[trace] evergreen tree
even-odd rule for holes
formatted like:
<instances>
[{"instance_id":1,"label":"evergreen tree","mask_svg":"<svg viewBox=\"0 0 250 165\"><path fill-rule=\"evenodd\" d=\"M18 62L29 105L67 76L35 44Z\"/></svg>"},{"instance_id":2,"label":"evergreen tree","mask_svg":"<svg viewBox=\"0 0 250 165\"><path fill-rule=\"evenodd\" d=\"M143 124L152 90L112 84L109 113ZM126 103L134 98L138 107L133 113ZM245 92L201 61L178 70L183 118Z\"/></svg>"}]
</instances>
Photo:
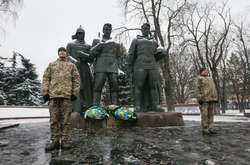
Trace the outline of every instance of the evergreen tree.
<instances>
[{"instance_id":1,"label":"evergreen tree","mask_svg":"<svg viewBox=\"0 0 250 165\"><path fill-rule=\"evenodd\" d=\"M12 90L16 88L15 87L17 83L17 78L18 80L17 75L16 68L9 67L5 67L4 70L4 75L2 79L4 83L3 86L3 91L6 97L5 98L5 104L10 105L16 105L17 97L16 98L16 93L13 93Z\"/></svg>"},{"instance_id":2,"label":"evergreen tree","mask_svg":"<svg viewBox=\"0 0 250 165\"><path fill-rule=\"evenodd\" d=\"M30 60L28 59L22 58L22 62L23 68L19 68L17 71L17 83L14 89L12 90L11 91L16 94L17 100L17 104L22 105L40 105L42 100L41 101L41 97L40 88L41 84L39 80L37 80L38 76L36 72L36 67L35 69L34 64L30 63Z\"/></svg>"},{"instance_id":3,"label":"evergreen tree","mask_svg":"<svg viewBox=\"0 0 250 165\"><path fill-rule=\"evenodd\" d=\"M131 89L131 85L129 81L129 79L127 75L123 73L120 73L118 76L118 103L121 105L132 105L133 103L133 99Z\"/></svg>"},{"instance_id":4,"label":"evergreen tree","mask_svg":"<svg viewBox=\"0 0 250 165\"><path fill-rule=\"evenodd\" d=\"M0 78L1 76L0 83L0 105L4 105L5 104L6 96L6 95L3 89L5 83L4 83L3 79L5 76L4 67L3 63L0 62Z\"/></svg>"},{"instance_id":5,"label":"evergreen tree","mask_svg":"<svg viewBox=\"0 0 250 165\"><path fill-rule=\"evenodd\" d=\"M5 67L1 64L1 70L0 74L1 78L0 85L1 85L0 90L0 104L15 105L41 105L42 101L42 97L40 91L40 86L41 84L39 80L37 80L38 76L36 72L36 67L35 69L34 64L30 63L30 60L25 58L21 56L22 57L21 62L23 67L19 68L13 67ZM1 102L1 97L4 101L5 102ZM17 61L13 60L13 64Z\"/></svg>"}]
</instances>

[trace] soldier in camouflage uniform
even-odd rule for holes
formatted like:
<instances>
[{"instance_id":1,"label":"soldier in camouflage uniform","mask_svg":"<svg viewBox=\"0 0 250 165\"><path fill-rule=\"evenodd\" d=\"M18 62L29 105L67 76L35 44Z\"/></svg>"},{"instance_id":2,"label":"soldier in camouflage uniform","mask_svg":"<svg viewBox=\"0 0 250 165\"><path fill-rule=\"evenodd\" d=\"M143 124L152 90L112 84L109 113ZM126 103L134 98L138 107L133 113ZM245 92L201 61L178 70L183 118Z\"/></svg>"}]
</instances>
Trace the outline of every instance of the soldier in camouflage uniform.
<instances>
[{"instance_id":1,"label":"soldier in camouflage uniform","mask_svg":"<svg viewBox=\"0 0 250 165\"><path fill-rule=\"evenodd\" d=\"M218 99L215 84L212 78L208 76L208 72L206 68L201 68L200 73L200 74L196 79L194 82L195 92L195 94L199 104L200 104L201 120L203 135L209 135L217 133L212 130L213 126L214 115L215 103L217 103Z\"/></svg>"},{"instance_id":2,"label":"soldier in camouflage uniform","mask_svg":"<svg viewBox=\"0 0 250 165\"><path fill-rule=\"evenodd\" d=\"M110 23L106 23L103 27L103 36L101 40L97 39L94 40L92 46L93 46L90 51L90 57L94 62L94 85L93 104L96 105L100 105L101 95L102 90L107 78L110 87L111 97L111 104L113 104L117 105L118 103L118 82L117 78L118 74L118 61L122 54L121 51L120 44L113 41L111 37L110 37L112 29L112 25Z\"/></svg>"},{"instance_id":3,"label":"soldier in camouflage uniform","mask_svg":"<svg viewBox=\"0 0 250 165\"><path fill-rule=\"evenodd\" d=\"M65 48L62 47L58 49L58 54L59 58L54 62L50 63L46 69L43 76L42 87L42 92L45 101L49 101L50 123L51 135L51 139L52 143L48 144L45 149L48 151L54 149L58 149L60 146L59 142L61 137L61 149L67 149L71 148L68 142L70 127L70 117L72 109L72 100L76 100L79 88L80 88L80 79L78 71L75 65L69 61L66 57L67 56Z\"/></svg>"}]
</instances>

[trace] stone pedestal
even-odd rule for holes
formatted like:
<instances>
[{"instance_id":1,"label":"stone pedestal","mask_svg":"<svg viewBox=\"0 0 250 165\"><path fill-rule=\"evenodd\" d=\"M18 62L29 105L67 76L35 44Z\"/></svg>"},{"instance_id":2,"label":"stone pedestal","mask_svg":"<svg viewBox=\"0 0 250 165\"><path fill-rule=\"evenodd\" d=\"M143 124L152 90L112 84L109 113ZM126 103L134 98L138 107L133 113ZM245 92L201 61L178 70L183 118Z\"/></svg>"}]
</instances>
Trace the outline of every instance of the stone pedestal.
<instances>
[{"instance_id":1,"label":"stone pedestal","mask_svg":"<svg viewBox=\"0 0 250 165\"><path fill-rule=\"evenodd\" d=\"M249 117L250 119L250 112L248 112L246 113L245 111L244 115L245 117Z\"/></svg>"},{"instance_id":2,"label":"stone pedestal","mask_svg":"<svg viewBox=\"0 0 250 165\"><path fill-rule=\"evenodd\" d=\"M106 128L127 127L135 127L133 126L140 127L155 127L176 126L183 126L184 124L183 118L181 113L175 112L138 112L137 115L137 121L133 122L116 120L113 116L111 116L106 120L85 120L77 113L72 113L71 118L72 128L79 128L83 129L90 128L96 129L101 128Z\"/></svg>"}]
</instances>

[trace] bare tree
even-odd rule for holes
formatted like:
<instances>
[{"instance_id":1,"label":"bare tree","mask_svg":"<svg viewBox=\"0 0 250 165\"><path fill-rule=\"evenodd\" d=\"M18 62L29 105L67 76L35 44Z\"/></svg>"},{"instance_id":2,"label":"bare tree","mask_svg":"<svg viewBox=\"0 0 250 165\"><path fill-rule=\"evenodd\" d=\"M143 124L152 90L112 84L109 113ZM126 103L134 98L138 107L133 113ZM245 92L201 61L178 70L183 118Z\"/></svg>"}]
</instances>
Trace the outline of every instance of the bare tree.
<instances>
[{"instance_id":1,"label":"bare tree","mask_svg":"<svg viewBox=\"0 0 250 165\"><path fill-rule=\"evenodd\" d=\"M190 53L189 55L187 51L178 52L176 49L175 53L179 53L177 54L171 54L170 58L171 68L173 68L172 70L172 74L174 86L174 92L176 103L181 104L187 103L188 99L191 97L192 93L192 87L193 83L192 82L194 78L194 65L192 64L192 60L190 57Z\"/></svg>"},{"instance_id":2,"label":"bare tree","mask_svg":"<svg viewBox=\"0 0 250 165\"><path fill-rule=\"evenodd\" d=\"M220 85L221 96L220 99L221 105L221 109L222 113L225 113L227 108L227 101L229 90L228 91L229 84L229 80L228 82L229 78L228 73L227 74L228 68L226 62L227 62L228 54L229 53L228 48L231 43L232 42L229 42L226 49L225 54L222 58L218 67L218 70L220 82L219 86Z\"/></svg>"},{"instance_id":3,"label":"bare tree","mask_svg":"<svg viewBox=\"0 0 250 165\"><path fill-rule=\"evenodd\" d=\"M240 111L240 112L244 112L245 108L244 103L245 97L247 93L247 91L245 91L245 88L247 84L245 84L246 79L245 81L247 75L244 74L244 65L245 67L244 61L241 60L240 54L237 54L233 53L227 63L228 68L227 70L227 74L232 85L233 91L238 103L238 107ZM249 78L249 73L248 75L248 80Z\"/></svg>"},{"instance_id":4,"label":"bare tree","mask_svg":"<svg viewBox=\"0 0 250 165\"><path fill-rule=\"evenodd\" d=\"M228 46L228 35L230 31L232 23L231 18L230 11L227 7L226 3L223 3L220 7L216 4L206 4L204 5L196 3L194 4L190 4L190 8L186 12L183 18L183 26L185 26L188 32L186 36L185 44L187 44L191 47L195 48L194 50L199 60L199 65L204 67L208 67L212 74L215 83L219 98L221 95L220 90L218 70L218 66L223 57L226 53Z\"/></svg>"},{"instance_id":5,"label":"bare tree","mask_svg":"<svg viewBox=\"0 0 250 165\"><path fill-rule=\"evenodd\" d=\"M18 11L22 4L23 0L0 0L0 35L4 35L6 31L5 29L5 25L11 18L14 22L18 17Z\"/></svg>"},{"instance_id":6,"label":"bare tree","mask_svg":"<svg viewBox=\"0 0 250 165\"><path fill-rule=\"evenodd\" d=\"M244 103L245 99L249 96L250 92L249 93L250 87L250 76L249 78L250 73L249 58L249 53L250 51L247 45L249 44L250 35L249 31L250 29L242 22L238 24L234 24L233 34L234 38L233 37L234 50L234 54L233 54L228 62L228 68L229 66L228 72L229 78L233 86L234 91L237 99L240 111L240 112L244 112L245 108L247 108Z\"/></svg>"}]
</instances>

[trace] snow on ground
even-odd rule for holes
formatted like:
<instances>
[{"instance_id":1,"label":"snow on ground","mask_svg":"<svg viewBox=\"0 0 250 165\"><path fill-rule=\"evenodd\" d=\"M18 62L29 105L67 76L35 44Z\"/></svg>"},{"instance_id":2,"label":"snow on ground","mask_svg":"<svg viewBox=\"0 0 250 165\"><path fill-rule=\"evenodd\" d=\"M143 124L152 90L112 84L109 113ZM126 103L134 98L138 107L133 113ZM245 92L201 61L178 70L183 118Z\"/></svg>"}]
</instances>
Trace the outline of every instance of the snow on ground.
<instances>
[{"instance_id":1,"label":"snow on ground","mask_svg":"<svg viewBox=\"0 0 250 165\"><path fill-rule=\"evenodd\" d=\"M249 118L242 116L228 116L218 115L220 116L215 116L214 118L214 122L250 122L250 118ZM201 121L201 119L200 115L192 116L194 115L183 115L184 122L185 121Z\"/></svg>"},{"instance_id":2,"label":"snow on ground","mask_svg":"<svg viewBox=\"0 0 250 165\"><path fill-rule=\"evenodd\" d=\"M0 120L0 126L3 125L15 124L19 124L32 123L30 124L34 123L49 122L49 118L44 118L46 119L25 119L11 120Z\"/></svg>"},{"instance_id":3,"label":"snow on ground","mask_svg":"<svg viewBox=\"0 0 250 165\"><path fill-rule=\"evenodd\" d=\"M48 122L50 118L36 119L27 119L9 120L1 120L1 119L6 118L13 118L32 117L49 117L49 113L48 108L0 108L0 120L0 124L27 123L31 123ZM215 116L214 121L217 122L250 122L250 118L246 117L244 117L243 113L239 113L239 111L237 110L227 110L225 114L217 116ZM184 115L189 113L185 110L183 117L184 121L201 121L201 119L200 115L190 115L193 113L192 109L189 114L189 115ZM245 111L250 113L250 110Z\"/></svg>"},{"instance_id":4,"label":"snow on ground","mask_svg":"<svg viewBox=\"0 0 250 165\"><path fill-rule=\"evenodd\" d=\"M49 112L47 108L0 108L0 119L3 118L7 118L24 117L44 117L49 116Z\"/></svg>"}]
</instances>

